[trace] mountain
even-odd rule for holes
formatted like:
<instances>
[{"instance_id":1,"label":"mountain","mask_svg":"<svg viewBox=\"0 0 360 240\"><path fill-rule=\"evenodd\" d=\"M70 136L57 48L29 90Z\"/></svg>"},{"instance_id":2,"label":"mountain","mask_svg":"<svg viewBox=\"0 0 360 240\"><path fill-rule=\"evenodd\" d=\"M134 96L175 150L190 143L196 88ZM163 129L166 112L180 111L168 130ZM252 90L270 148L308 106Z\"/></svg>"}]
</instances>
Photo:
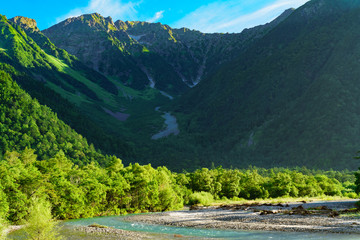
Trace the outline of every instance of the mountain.
<instances>
[{"instance_id":1,"label":"mountain","mask_svg":"<svg viewBox=\"0 0 360 240\"><path fill-rule=\"evenodd\" d=\"M113 137L107 133L96 123L86 115L82 109L86 107L93 113L97 113L106 114L98 104L105 105L98 95L110 97L118 93L117 87L110 81L99 73L87 67L74 57L63 50L58 48L53 44L39 31L34 20L22 17L17 17L9 20L4 16L1 15L0 22L0 59L1 69L10 74L12 78L33 97L37 98L40 102L52 108L57 113L59 117L78 131L84 134L96 147L100 147L106 153L115 153L121 156L126 156L131 155L131 147L122 140L118 138ZM9 64L12 68L8 68Z\"/></svg>"},{"instance_id":2,"label":"mountain","mask_svg":"<svg viewBox=\"0 0 360 240\"><path fill-rule=\"evenodd\" d=\"M163 113L157 109L170 101L171 95L148 86L141 90L129 86L104 75L86 66L74 56L57 47L41 32L37 28L34 20L22 17L16 17L10 20L1 15L0 27L2 31L0 35L0 63L11 65L14 69L4 68L18 84L41 103L50 107L58 114L59 118L67 123L73 128L87 138L96 148L100 148L105 154L113 154L124 159L125 164L136 161L143 163L153 162L147 158L148 152L156 142L152 140L152 136L162 130L164 124Z\"/></svg>"},{"instance_id":3,"label":"mountain","mask_svg":"<svg viewBox=\"0 0 360 240\"><path fill-rule=\"evenodd\" d=\"M356 1L343 1L313 0L298 9L266 35L234 60L223 66L215 73L173 104L179 115L187 118L185 126L193 145L202 145L203 159L227 166L246 166L250 164L258 166L304 166L320 168L344 168L357 169L358 161L353 158L359 149L360 111L359 84L358 79L359 73L358 60L360 56L358 40L360 4Z\"/></svg>"},{"instance_id":4,"label":"mountain","mask_svg":"<svg viewBox=\"0 0 360 240\"><path fill-rule=\"evenodd\" d=\"M50 106L59 116L106 153L115 154L128 162L150 163L155 166L164 165L176 170L222 165L226 167L246 167L250 165L265 167L292 166L306 166L312 168L356 169L358 161L353 158L358 150L360 122L358 88L358 34L360 3L349 1L312 0L296 10L290 9L270 23L235 34L206 34L185 28L177 29L158 23L113 21L98 14L90 14L68 19L42 32L38 30L33 20L21 17L8 20L3 16L0 27L0 61L14 67L16 73L5 69L22 87L41 102Z\"/></svg>"},{"instance_id":5,"label":"mountain","mask_svg":"<svg viewBox=\"0 0 360 240\"><path fill-rule=\"evenodd\" d=\"M171 158L177 159L182 156L187 160L180 163L169 163L169 165L179 169L187 168L187 162L192 160L194 156L193 150L182 153L183 149L176 138L173 143L172 137L154 141L151 137L164 128L163 111L155 110L161 107L165 110L173 96L178 96L186 92L200 80L199 76L209 75L214 69L230 60L264 35L287 17L294 10L289 10L271 23L251 29L246 29L240 34L206 34L186 29L172 29L166 25L141 22L123 22L119 20L114 23L110 18L104 18L98 14L91 14L69 19L42 32L38 30L33 20L22 17L18 17L9 20L15 27L22 28L26 35L32 39L38 47L65 65L60 71L65 74L60 77L72 78L77 85L75 89L71 89L61 81L50 85L48 80L43 81L45 86L51 89L67 100L58 102L67 102L73 105L71 109L90 122L84 127L70 111L63 113L60 117L73 126L78 131L107 153L114 154L124 159L125 163L135 161L157 165L168 164L169 153L162 149L174 149ZM57 112L62 111L61 104L49 103L42 90L29 86L26 90L50 106ZM197 65L201 61L205 67L198 67L188 74L185 70ZM209 49L206 53L202 52L202 45ZM188 52L184 58L179 57L183 52ZM27 84L34 81L23 81L22 86ZM142 37L146 37L146 42L142 42ZM184 76L188 77L192 80L184 80ZM175 61L167 63L170 58ZM104 137L97 138L97 134ZM123 73L124 68L128 73ZM97 72L102 72L106 77Z\"/></svg>"},{"instance_id":6,"label":"mountain","mask_svg":"<svg viewBox=\"0 0 360 240\"><path fill-rule=\"evenodd\" d=\"M105 18L98 13L83 15L79 17L70 18L43 31L46 36L59 47L76 56L90 67L108 76L113 77L130 87L138 89L142 89L147 85L154 87L171 94L178 95L197 84L215 68L219 65L231 59L248 46L253 41L262 36L290 14L293 10L289 10L271 23L251 29L246 30L240 34L205 34L197 31L184 28L178 29L173 29L167 25L159 23L153 23L134 21L124 21L119 20L115 22L109 17Z\"/></svg>"}]
</instances>

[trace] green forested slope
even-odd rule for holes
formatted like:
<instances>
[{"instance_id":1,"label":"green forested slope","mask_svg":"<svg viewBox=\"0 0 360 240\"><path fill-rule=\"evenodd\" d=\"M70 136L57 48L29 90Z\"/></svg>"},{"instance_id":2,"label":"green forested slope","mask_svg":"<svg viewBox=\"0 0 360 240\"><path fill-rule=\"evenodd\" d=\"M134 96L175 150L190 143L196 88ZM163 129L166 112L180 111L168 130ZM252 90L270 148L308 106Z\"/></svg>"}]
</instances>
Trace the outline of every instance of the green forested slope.
<instances>
[{"instance_id":1,"label":"green forested slope","mask_svg":"<svg viewBox=\"0 0 360 240\"><path fill-rule=\"evenodd\" d=\"M78 134L62 121L57 118L56 114L51 111L48 107L40 105L37 101L33 99L16 84L7 73L1 70L0 82L1 90L0 100L1 116L0 126L1 132L0 148L2 154L6 151L10 151L14 150L21 151L26 148L36 149L36 154L43 159L47 159L55 156L61 150L65 155L74 162L80 165L89 163L92 161L103 163L106 161L104 156L97 152L92 145L89 145L85 138Z\"/></svg>"},{"instance_id":2,"label":"green forested slope","mask_svg":"<svg viewBox=\"0 0 360 240\"><path fill-rule=\"evenodd\" d=\"M9 20L3 15L0 22L1 31L0 38L1 47L0 56L0 62L7 63L0 68L11 74L13 79L17 82L30 94L38 99L40 103L48 105L57 113L59 117L79 132L86 136L96 147L107 153L116 154L120 157L133 158L133 148L129 139L131 132L123 133L127 128L124 124L105 112L104 108L116 112L124 108L124 104L132 104L134 96L129 95L137 92L121 88L99 73L87 67L73 56L52 44L36 27L34 20L18 17ZM160 114L153 110L158 103L154 102L149 109L155 119L161 119ZM153 91L150 96L160 96L159 92ZM112 130L117 134L109 135ZM124 142L126 137L130 144ZM143 114L143 109L137 114Z\"/></svg>"},{"instance_id":3,"label":"green forested slope","mask_svg":"<svg viewBox=\"0 0 360 240\"><path fill-rule=\"evenodd\" d=\"M312 1L300 8L242 55L219 71L177 102L179 112L190 116L184 126L197 144L201 144L208 153L203 156L204 161L218 161L227 166L245 166L249 164L264 166L290 166L303 165L311 167L332 168L349 168L354 169L358 167L358 161L353 158L359 148L360 107L359 90L359 68L357 59L360 55L358 41L360 4L353 1L321 1Z\"/></svg>"}]
</instances>

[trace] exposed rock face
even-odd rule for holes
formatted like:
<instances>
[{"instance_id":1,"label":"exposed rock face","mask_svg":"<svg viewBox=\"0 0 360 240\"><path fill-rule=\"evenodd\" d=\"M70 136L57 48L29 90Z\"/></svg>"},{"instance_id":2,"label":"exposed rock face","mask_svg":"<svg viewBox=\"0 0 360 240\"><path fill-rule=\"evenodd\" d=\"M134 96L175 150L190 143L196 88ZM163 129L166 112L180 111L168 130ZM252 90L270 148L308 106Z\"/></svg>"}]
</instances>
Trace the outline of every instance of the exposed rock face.
<instances>
[{"instance_id":1,"label":"exposed rock face","mask_svg":"<svg viewBox=\"0 0 360 240\"><path fill-rule=\"evenodd\" d=\"M17 16L8 20L18 25L24 29L29 30L27 29L31 29L33 31L40 31L37 26L37 22L33 19L25 17L19 16Z\"/></svg>"},{"instance_id":2,"label":"exposed rock face","mask_svg":"<svg viewBox=\"0 0 360 240\"><path fill-rule=\"evenodd\" d=\"M106 18L97 13L84 15L66 20L42 32L59 47L63 48L80 59L89 66L109 76L114 76L125 84L140 89L149 84L149 78L154 79L156 88L172 94L178 94L183 92L189 87L195 86L206 76L215 70L222 64L232 59L248 47L252 43L265 34L291 14L293 10L289 10L272 22L252 29L245 30L241 33L235 34L206 34L185 28L175 29L163 24L134 21L125 21L118 20L114 23L110 17Z\"/></svg>"}]
</instances>

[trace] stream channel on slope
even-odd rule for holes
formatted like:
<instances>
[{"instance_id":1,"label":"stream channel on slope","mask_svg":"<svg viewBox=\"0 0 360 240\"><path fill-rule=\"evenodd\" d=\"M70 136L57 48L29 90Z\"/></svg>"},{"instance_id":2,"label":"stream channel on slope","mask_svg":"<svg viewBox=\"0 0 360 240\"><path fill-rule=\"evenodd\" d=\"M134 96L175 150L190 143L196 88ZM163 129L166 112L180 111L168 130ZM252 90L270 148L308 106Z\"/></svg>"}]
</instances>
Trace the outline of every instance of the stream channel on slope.
<instances>
[{"instance_id":1,"label":"stream channel on slope","mask_svg":"<svg viewBox=\"0 0 360 240\"><path fill-rule=\"evenodd\" d=\"M359 239L359 235L324 233L285 232L254 231L232 230L208 229L195 228L177 227L131 222L124 221L122 216L112 216L108 217L101 217L66 221L65 225L74 227L79 226L87 226L93 224L98 224L118 229L141 232L151 234L158 234L159 239L178 239L181 234L181 239L232 239L261 240L266 239L289 240L301 240L305 239L310 240L314 239L339 240L345 240Z\"/></svg>"},{"instance_id":2,"label":"stream channel on slope","mask_svg":"<svg viewBox=\"0 0 360 240\"><path fill-rule=\"evenodd\" d=\"M164 123L166 126L166 128L153 136L150 138L154 140L166 137L172 134L177 135L178 135L180 131L179 130L176 117L172 115L168 112L163 112L162 118L166 119L165 120ZM156 106L155 111L160 112L160 107L157 107Z\"/></svg>"}]
</instances>

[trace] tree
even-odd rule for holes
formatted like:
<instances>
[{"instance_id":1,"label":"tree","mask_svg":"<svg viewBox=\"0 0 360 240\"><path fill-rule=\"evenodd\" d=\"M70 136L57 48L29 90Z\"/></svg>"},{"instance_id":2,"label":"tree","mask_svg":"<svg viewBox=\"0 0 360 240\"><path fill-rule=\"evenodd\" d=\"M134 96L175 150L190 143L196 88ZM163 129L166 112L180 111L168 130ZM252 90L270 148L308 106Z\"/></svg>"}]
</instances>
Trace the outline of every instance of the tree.
<instances>
[{"instance_id":1,"label":"tree","mask_svg":"<svg viewBox=\"0 0 360 240\"><path fill-rule=\"evenodd\" d=\"M235 170L231 169L232 170L223 170L223 172L221 178L221 182L222 190L220 194L220 196L224 196L228 198L238 197L238 196L240 192L240 186L241 174L239 170Z\"/></svg>"},{"instance_id":2,"label":"tree","mask_svg":"<svg viewBox=\"0 0 360 240\"><path fill-rule=\"evenodd\" d=\"M52 218L51 211L51 206L49 202L39 198L32 198L32 204L29 209L29 214L27 218L26 226L24 229L27 235L28 239L33 240L58 240L63 239L59 235L58 230L60 229L55 225L57 225L56 221Z\"/></svg>"},{"instance_id":3,"label":"tree","mask_svg":"<svg viewBox=\"0 0 360 240\"><path fill-rule=\"evenodd\" d=\"M7 223L1 216L0 218L0 240L4 240L6 239L7 231L8 224Z\"/></svg>"},{"instance_id":4,"label":"tree","mask_svg":"<svg viewBox=\"0 0 360 240\"><path fill-rule=\"evenodd\" d=\"M358 195L360 192L360 169L359 167L359 171L355 172L356 181L355 182L356 187L355 191Z\"/></svg>"}]
</instances>

